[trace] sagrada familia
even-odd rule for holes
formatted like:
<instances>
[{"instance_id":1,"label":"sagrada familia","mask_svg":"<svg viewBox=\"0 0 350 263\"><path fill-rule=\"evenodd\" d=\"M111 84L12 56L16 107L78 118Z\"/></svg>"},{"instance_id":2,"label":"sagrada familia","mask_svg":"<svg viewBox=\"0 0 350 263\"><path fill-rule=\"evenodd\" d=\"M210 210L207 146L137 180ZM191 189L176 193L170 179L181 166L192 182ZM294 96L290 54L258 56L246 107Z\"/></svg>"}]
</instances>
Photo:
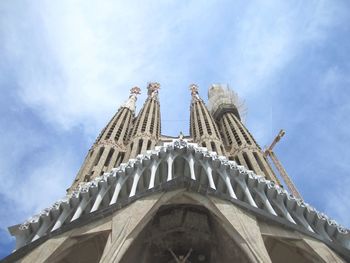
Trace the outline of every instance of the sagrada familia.
<instances>
[{"instance_id":1,"label":"sagrada familia","mask_svg":"<svg viewBox=\"0 0 350 263\"><path fill-rule=\"evenodd\" d=\"M178 263L193 262L281 262L285 263L328 262L350 262L350 231L303 201L296 188L288 190L270 164L265 153L242 122L235 95L227 86L217 84L210 87L208 94L208 108L201 98L197 86L191 84L190 135L169 136L161 134L161 120L158 83L150 83L147 88L148 95L140 112L136 114L135 105L140 89L136 87L132 88L129 98L119 109L102 131L88 152L80 169L65 197L23 223L9 227L9 231L16 239L16 249L1 262L62 262L67 263L84 262L173 262Z\"/></svg>"}]
</instances>

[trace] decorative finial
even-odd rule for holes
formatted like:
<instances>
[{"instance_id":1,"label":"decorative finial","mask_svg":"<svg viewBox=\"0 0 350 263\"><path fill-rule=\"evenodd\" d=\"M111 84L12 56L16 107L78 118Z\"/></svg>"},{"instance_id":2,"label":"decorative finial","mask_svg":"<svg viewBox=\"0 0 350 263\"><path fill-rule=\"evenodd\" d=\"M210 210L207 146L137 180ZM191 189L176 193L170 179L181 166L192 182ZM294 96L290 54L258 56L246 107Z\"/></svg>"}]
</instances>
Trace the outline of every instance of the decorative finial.
<instances>
[{"instance_id":1,"label":"decorative finial","mask_svg":"<svg viewBox=\"0 0 350 263\"><path fill-rule=\"evenodd\" d=\"M195 84L191 84L189 88L191 91L191 95L193 96L198 95L198 86Z\"/></svg>"},{"instance_id":2,"label":"decorative finial","mask_svg":"<svg viewBox=\"0 0 350 263\"><path fill-rule=\"evenodd\" d=\"M182 131L180 131L179 138L181 140L185 139L184 138L184 133L183 135Z\"/></svg>"},{"instance_id":3,"label":"decorative finial","mask_svg":"<svg viewBox=\"0 0 350 263\"><path fill-rule=\"evenodd\" d=\"M147 90L148 88L148 95L158 94L158 90L160 89L160 84L156 82L150 82L148 85Z\"/></svg>"},{"instance_id":4,"label":"decorative finial","mask_svg":"<svg viewBox=\"0 0 350 263\"><path fill-rule=\"evenodd\" d=\"M138 87L136 86L130 89L130 94L128 100L124 103L123 107L129 108L130 110L134 112L136 108L136 105L137 95L141 94L141 89Z\"/></svg>"},{"instance_id":5,"label":"decorative finial","mask_svg":"<svg viewBox=\"0 0 350 263\"><path fill-rule=\"evenodd\" d=\"M138 87L136 86L132 88L131 87L130 92L131 96L133 94L138 95L142 93L140 91L142 90Z\"/></svg>"}]
</instances>

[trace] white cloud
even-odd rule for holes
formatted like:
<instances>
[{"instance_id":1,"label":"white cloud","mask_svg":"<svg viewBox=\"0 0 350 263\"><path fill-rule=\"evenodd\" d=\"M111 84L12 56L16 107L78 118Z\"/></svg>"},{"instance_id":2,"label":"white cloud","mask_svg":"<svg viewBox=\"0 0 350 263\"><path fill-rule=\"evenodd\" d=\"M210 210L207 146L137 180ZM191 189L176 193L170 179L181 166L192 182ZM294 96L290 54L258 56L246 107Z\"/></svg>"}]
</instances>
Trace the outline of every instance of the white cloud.
<instances>
[{"instance_id":1,"label":"white cloud","mask_svg":"<svg viewBox=\"0 0 350 263\"><path fill-rule=\"evenodd\" d=\"M348 103L350 99L350 93L348 89L350 85L350 77L341 69L335 66L328 69L323 76L321 80L320 90L323 95L319 103L319 108L325 108L326 112L325 117L332 126L331 129L324 129L324 123L318 127L322 136L322 143L331 146L324 149L320 152L322 159L327 161L334 174L328 174L328 178L331 182L330 187L326 187L326 198L325 209L330 216L334 218L340 223L346 226L350 226L350 194L349 190L350 182L349 172L350 170L348 144L346 140L348 132L350 127L346 121L350 112L350 106Z\"/></svg>"},{"instance_id":2,"label":"white cloud","mask_svg":"<svg viewBox=\"0 0 350 263\"><path fill-rule=\"evenodd\" d=\"M227 60L227 68L226 75L231 75L233 80L233 84L242 95L249 96L253 93L260 92L266 92L271 84L271 81L281 74L281 70L288 65L293 58L313 45L316 45L328 35L330 29L341 21L339 15L341 7L338 5L330 5L323 1L305 2L296 3L268 1L258 1L250 4L239 18L239 22L235 30L230 32L232 46L224 53L231 54L231 59Z\"/></svg>"},{"instance_id":3,"label":"white cloud","mask_svg":"<svg viewBox=\"0 0 350 263\"><path fill-rule=\"evenodd\" d=\"M0 226L7 226L19 222L50 205L59 198L65 195L64 189L68 187L76 171L75 163L77 158L72 151L72 147L67 146L63 149L52 145L48 145L50 142L40 133L33 133L28 129L25 134L31 134L24 140L19 142L18 138L24 134L11 129L15 127L8 127L14 132L3 136L0 144L1 149L0 168L0 178L1 182L0 189L0 194L2 197L2 203L0 210L7 211L0 219Z\"/></svg>"},{"instance_id":4,"label":"white cloud","mask_svg":"<svg viewBox=\"0 0 350 263\"><path fill-rule=\"evenodd\" d=\"M153 6L141 2L137 7L133 4L117 3L109 1L96 5L91 5L83 1L74 2L68 1L55 2L50 1L37 4L31 2L28 9L22 12L26 25L18 18L18 14L13 14L11 32L7 32L11 37L7 45L9 55L22 62L18 69L20 89L19 93L24 102L38 110L49 121L59 125L66 129L80 123L88 127L97 123L100 125L105 122L104 116L126 99L129 88L136 84L145 84L144 80L154 67L152 60L155 59L169 33L162 24L163 15ZM168 17L165 25L170 22ZM32 41L28 44L30 37Z\"/></svg>"},{"instance_id":5,"label":"white cloud","mask_svg":"<svg viewBox=\"0 0 350 263\"><path fill-rule=\"evenodd\" d=\"M97 127L102 127L120 104L126 99L129 88L135 85L143 85L157 76L169 76L161 65L163 61L161 50L169 48L169 40L172 34L171 23L181 23L181 19L168 12L161 12L167 7L141 2L137 5L110 1L93 5L88 4L84 1L62 1L55 3L51 1L33 2L28 1L24 9L19 3L7 4L3 18L1 32L4 37L2 55L4 55L3 66L13 69L16 78L13 86L18 88L17 92L25 109L31 109L34 115L48 126L47 132L54 130L61 134L77 125L82 126L87 135L97 136ZM64 190L73 178L75 171L75 157L70 145L55 148L55 141L47 138L45 132L16 123L18 125L8 126L1 142L0 177L4 182L0 187L0 192L6 201L1 208L7 211L7 216L1 218L0 225L5 226L20 222L24 217L34 214L64 194Z\"/></svg>"}]
</instances>

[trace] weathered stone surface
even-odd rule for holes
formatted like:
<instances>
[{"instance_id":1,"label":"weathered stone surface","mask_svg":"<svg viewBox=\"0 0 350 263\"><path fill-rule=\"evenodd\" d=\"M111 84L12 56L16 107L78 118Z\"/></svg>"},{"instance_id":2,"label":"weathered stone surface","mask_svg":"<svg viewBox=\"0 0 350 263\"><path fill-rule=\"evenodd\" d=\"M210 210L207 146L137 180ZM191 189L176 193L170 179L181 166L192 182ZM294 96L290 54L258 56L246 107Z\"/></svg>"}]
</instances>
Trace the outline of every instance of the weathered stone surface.
<instances>
[{"instance_id":1,"label":"weathered stone surface","mask_svg":"<svg viewBox=\"0 0 350 263\"><path fill-rule=\"evenodd\" d=\"M23 258L23 259L19 261L22 263L30 263L35 262L39 263L44 262L63 244L67 242L67 243L74 244L74 241L69 241L68 242L70 233L68 232L64 234L62 234L62 235L48 240L40 246L36 248L30 253Z\"/></svg>"},{"instance_id":2,"label":"weathered stone surface","mask_svg":"<svg viewBox=\"0 0 350 263\"><path fill-rule=\"evenodd\" d=\"M254 256L254 262L271 262L265 247L256 218L252 215L236 207L228 202L215 198L211 198L213 202L220 212L240 235L244 240L250 251Z\"/></svg>"},{"instance_id":3,"label":"weathered stone surface","mask_svg":"<svg viewBox=\"0 0 350 263\"><path fill-rule=\"evenodd\" d=\"M324 260L324 262L344 263L346 262L342 259L335 253L329 248L324 244L321 242L305 236L303 239L312 249L312 250Z\"/></svg>"},{"instance_id":4,"label":"weathered stone surface","mask_svg":"<svg viewBox=\"0 0 350 263\"><path fill-rule=\"evenodd\" d=\"M112 220L112 232L107 242L106 246L100 262L119 262L135 238L149 221L159 207L167 202L169 199L183 190L172 192L157 194L144 198L135 202L129 206L115 213Z\"/></svg>"},{"instance_id":5,"label":"weathered stone surface","mask_svg":"<svg viewBox=\"0 0 350 263\"><path fill-rule=\"evenodd\" d=\"M316 235L325 240L332 241L335 246L343 247L344 251L348 250L350 235L349 231L343 228L336 223L304 202L291 196L283 189L262 177L258 176L235 163L188 142L181 140L175 140L171 143L168 143L145 155L136 160L132 160L115 170L81 186L78 190L18 227L12 227L11 231L17 238L19 247L33 242L33 236L40 238L51 234L52 230L59 230L65 226L73 226L82 215L86 218L108 213L118 207L124 207L140 198L164 191L186 188L191 191L195 191L205 196L209 194L231 202L238 203L260 215L266 212L272 216L267 216L281 222L280 218L302 229ZM54 224L55 228L45 228L45 221L47 226Z\"/></svg>"}]
</instances>

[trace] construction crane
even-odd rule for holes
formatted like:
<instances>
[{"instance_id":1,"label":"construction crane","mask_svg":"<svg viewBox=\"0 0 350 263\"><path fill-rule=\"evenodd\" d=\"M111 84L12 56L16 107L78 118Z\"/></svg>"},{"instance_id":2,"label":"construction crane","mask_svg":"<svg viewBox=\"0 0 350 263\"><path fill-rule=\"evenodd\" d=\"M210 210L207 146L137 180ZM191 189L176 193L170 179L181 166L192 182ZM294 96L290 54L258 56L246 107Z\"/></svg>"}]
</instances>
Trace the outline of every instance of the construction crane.
<instances>
[{"instance_id":1,"label":"construction crane","mask_svg":"<svg viewBox=\"0 0 350 263\"><path fill-rule=\"evenodd\" d=\"M274 146L276 145L285 134L285 132L282 128L279 133L275 138L269 147L265 150L264 154L266 158L269 157L278 171L283 180L286 184L289 190L293 196L297 198L302 199L301 195L300 194L292 181L283 167L281 163L277 158L274 152L273 151Z\"/></svg>"}]
</instances>

